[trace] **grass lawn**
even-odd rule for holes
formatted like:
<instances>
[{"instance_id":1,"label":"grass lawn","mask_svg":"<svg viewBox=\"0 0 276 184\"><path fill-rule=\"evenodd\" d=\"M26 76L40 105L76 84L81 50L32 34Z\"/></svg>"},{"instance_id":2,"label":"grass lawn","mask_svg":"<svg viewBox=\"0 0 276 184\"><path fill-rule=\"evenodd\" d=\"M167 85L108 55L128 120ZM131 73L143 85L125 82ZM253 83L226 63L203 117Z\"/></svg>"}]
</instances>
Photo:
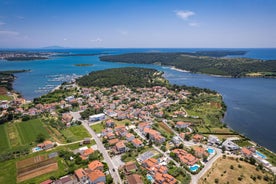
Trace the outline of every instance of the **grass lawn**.
<instances>
[{"instance_id":1,"label":"grass lawn","mask_svg":"<svg viewBox=\"0 0 276 184\"><path fill-rule=\"evenodd\" d=\"M17 161L13 160L9 160L7 161L1 162L0 167L0 183L3 184L15 184L16 182L16 167L15 162Z\"/></svg>"},{"instance_id":2,"label":"grass lawn","mask_svg":"<svg viewBox=\"0 0 276 184\"><path fill-rule=\"evenodd\" d=\"M117 126L121 125L125 125L127 123L131 124L131 121L129 120L125 120L117 121L119 120L114 120L114 121L116 125Z\"/></svg>"},{"instance_id":3,"label":"grass lawn","mask_svg":"<svg viewBox=\"0 0 276 184\"><path fill-rule=\"evenodd\" d=\"M253 146L248 140L238 139L240 140L235 140L234 142L241 147Z\"/></svg>"},{"instance_id":4,"label":"grass lawn","mask_svg":"<svg viewBox=\"0 0 276 184\"><path fill-rule=\"evenodd\" d=\"M62 131L63 135L66 137L67 141L71 142L78 141L82 140L87 137L91 137L84 127L80 125L78 126L74 126L67 128L63 130Z\"/></svg>"},{"instance_id":5,"label":"grass lawn","mask_svg":"<svg viewBox=\"0 0 276 184\"><path fill-rule=\"evenodd\" d=\"M0 95L0 100L12 100L13 98L9 96L5 95Z\"/></svg>"},{"instance_id":6,"label":"grass lawn","mask_svg":"<svg viewBox=\"0 0 276 184\"><path fill-rule=\"evenodd\" d=\"M95 140L91 140L91 143L89 144L83 144L81 147L80 144L79 143L71 144L64 146L67 148L73 151L74 150L78 148L86 146L89 147L87 148L91 147L91 146L96 144Z\"/></svg>"},{"instance_id":7,"label":"grass lawn","mask_svg":"<svg viewBox=\"0 0 276 184\"><path fill-rule=\"evenodd\" d=\"M102 133L100 132L104 129L104 125L100 123L96 124L89 126L97 133Z\"/></svg>"},{"instance_id":8,"label":"grass lawn","mask_svg":"<svg viewBox=\"0 0 276 184\"><path fill-rule=\"evenodd\" d=\"M262 184L269 183L262 178L265 176L272 177L272 174L271 174L267 172L257 171L255 166L252 165L243 161L236 161L235 158L227 157L226 159L220 158L214 163L212 168L207 171L203 177L199 180L199 184L211 184L215 183L215 179L217 179L218 183L238 183L242 184L255 183ZM250 177L252 176L256 177L256 181L255 181ZM231 164L233 167L233 169L230 168ZM238 179L240 176L241 180ZM258 175L259 177L261 179L258 179Z\"/></svg>"},{"instance_id":9,"label":"grass lawn","mask_svg":"<svg viewBox=\"0 0 276 184\"><path fill-rule=\"evenodd\" d=\"M44 138L49 138L49 134L43 124L41 120L39 119L32 119L34 120L25 121L27 122L16 123L16 126L20 136L21 142L24 146L24 144L28 144L36 140L37 135L41 133L42 134L46 137Z\"/></svg>"},{"instance_id":10,"label":"grass lawn","mask_svg":"<svg viewBox=\"0 0 276 184\"><path fill-rule=\"evenodd\" d=\"M1 124L3 125L0 125L0 141L1 139L0 144L0 152L7 150L10 148L10 145L6 132L5 124Z\"/></svg>"}]
</instances>

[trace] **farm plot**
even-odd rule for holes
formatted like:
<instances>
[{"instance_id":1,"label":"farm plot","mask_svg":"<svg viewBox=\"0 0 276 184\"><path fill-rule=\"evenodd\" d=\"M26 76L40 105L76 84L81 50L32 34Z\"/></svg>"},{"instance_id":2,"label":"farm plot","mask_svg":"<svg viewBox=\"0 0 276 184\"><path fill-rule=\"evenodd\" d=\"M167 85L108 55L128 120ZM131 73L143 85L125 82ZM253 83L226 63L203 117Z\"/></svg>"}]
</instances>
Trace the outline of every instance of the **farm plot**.
<instances>
[{"instance_id":1,"label":"farm plot","mask_svg":"<svg viewBox=\"0 0 276 184\"><path fill-rule=\"evenodd\" d=\"M29 158L18 162L16 163L17 173L17 181L20 182L39 176L53 171L58 170L58 165L56 159L54 158L49 159L45 156L37 156L35 157Z\"/></svg>"}]
</instances>

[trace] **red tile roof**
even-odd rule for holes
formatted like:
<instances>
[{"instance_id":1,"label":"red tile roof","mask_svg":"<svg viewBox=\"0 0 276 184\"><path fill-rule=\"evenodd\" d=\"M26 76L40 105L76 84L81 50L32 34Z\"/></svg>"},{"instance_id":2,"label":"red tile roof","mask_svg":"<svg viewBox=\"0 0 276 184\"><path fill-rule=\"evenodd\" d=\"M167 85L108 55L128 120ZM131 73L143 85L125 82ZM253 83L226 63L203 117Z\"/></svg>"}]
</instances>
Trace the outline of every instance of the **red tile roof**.
<instances>
[{"instance_id":1,"label":"red tile roof","mask_svg":"<svg viewBox=\"0 0 276 184\"><path fill-rule=\"evenodd\" d=\"M101 177L104 177L105 175L102 171L98 170L96 170L92 171L92 172L88 174L88 179L89 177L90 181L94 182L95 181Z\"/></svg>"},{"instance_id":2,"label":"red tile roof","mask_svg":"<svg viewBox=\"0 0 276 184\"><path fill-rule=\"evenodd\" d=\"M84 168L81 168L74 171L74 172L78 179L81 180L82 177L87 175L86 174L86 172L82 169Z\"/></svg>"},{"instance_id":3,"label":"red tile roof","mask_svg":"<svg viewBox=\"0 0 276 184\"><path fill-rule=\"evenodd\" d=\"M92 171L97 170L101 170L103 167L103 165L100 161L96 160L94 161L92 161L92 162L88 164L88 168Z\"/></svg>"}]
</instances>

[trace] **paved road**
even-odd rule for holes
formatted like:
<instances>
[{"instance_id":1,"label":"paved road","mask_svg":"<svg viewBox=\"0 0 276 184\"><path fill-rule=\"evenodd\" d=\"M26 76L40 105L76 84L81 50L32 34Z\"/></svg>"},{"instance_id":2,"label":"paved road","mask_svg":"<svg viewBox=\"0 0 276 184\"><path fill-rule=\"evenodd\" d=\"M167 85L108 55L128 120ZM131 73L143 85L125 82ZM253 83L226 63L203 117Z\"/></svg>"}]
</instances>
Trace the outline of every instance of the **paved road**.
<instances>
[{"instance_id":1,"label":"paved road","mask_svg":"<svg viewBox=\"0 0 276 184\"><path fill-rule=\"evenodd\" d=\"M180 164L178 163L173 159L166 153L164 152L156 146L154 145L152 145L153 147L154 148L161 153L168 159L172 161L177 167L180 167Z\"/></svg>"},{"instance_id":2,"label":"paved road","mask_svg":"<svg viewBox=\"0 0 276 184\"><path fill-rule=\"evenodd\" d=\"M209 147L210 147L216 151L216 155L210 159L204 167L199 173L195 175L191 175L192 177L191 184L197 184L199 179L211 168L213 164L218 158L222 156L222 151L219 149L214 147L208 146ZM178 132L177 132L173 129L166 123L165 123L167 126L171 128L171 129L174 133L176 135L182 140L184 146L197 146L195 145L199 146L201 144L199 143L195 143L191 141L187 141L183 139L179 136ZM207 146L205 145L201 145L205 147Z\"/></svg>"},{"instance_id":3,"label":"paved road","mask_svg":"<svg viewBox=\"0 0 276 184\"><path fill-rule=\"evenodd\" d=\"M87 121L82 121L82 125L84 126L94 139L97 145L98 149L103 155L104 159L106 162L109 168L109 171L112 177L115 184L121 184L122 182L117 169L114 165L104 146L101 141L97 136L95 132L89 126ZM115 170L115 172L112 171Z\"/></svg>"},{"instance_id":4,"label":"paved road","mask_svg":"<svg viewBox=\"0 0 276 184\"><path fill-rule=\"evenodd\" d=\"M216 153L216 155L210 159L204 167L198 174L194 175L192 175L191 182L191 184L197 184L199 180L212 166L215 161L222 156L222 151L219 149L211 147L214 149L215 149Z\"/></svg>"},{"instance_id":5,"label":"paved road","mask_svg":"<svg viewBox=\"0 0 276 184\"><path fill-rule=\"evenodd\" d=\"M108 154L103 144L102 145L102 141L98 138L96 134L90 127L87 120L81 120L80 117L81 117L79 113L80 112L71 112L72 115L74 119L81 121L83 126L84 126L89 133L94 139L97 145L98 149L102 154L109 168L109 171L112 177L115 184L122 184L122 182L119 174L117 169L112 161L112 160Z\"/></svg>"}]
</instances>

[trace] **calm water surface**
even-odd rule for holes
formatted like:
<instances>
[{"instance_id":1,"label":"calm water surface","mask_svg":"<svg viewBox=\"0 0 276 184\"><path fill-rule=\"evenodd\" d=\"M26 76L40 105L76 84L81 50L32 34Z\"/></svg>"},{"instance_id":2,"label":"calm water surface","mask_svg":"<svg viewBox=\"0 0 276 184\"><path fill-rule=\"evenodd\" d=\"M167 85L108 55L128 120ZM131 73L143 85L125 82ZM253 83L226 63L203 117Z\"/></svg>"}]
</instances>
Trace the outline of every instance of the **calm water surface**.
<instances>
[{"instance_id":1,"label":"calm water surface","mask_svg":"<svg viewBox=\"0 0 276 184\"><path fill-rule=\"evenodd\" d=\"M224 121L233 129L247 136L262 145L276 152L276 87L276 79L250 78L244 78L236 79L232 78L216 77L199 74L194 74L173 70L169 68L152 65L143 65L103 62L99 61L98 56L76 56L74 57L54 57L48 60L14 62L0 61L0 70L31 69L31 72L16 74L17 78L14 83L14 89L21 93L25 98L29 100L44 94L67 79L74 74L79 75L83 75L93 71L101 70L109 68L114 68L132 66L144 67L149 68L153 68L164 71L166 78L172 83L182 85L182 84L213 89L221 93L228 108ZM178 51L193 52L199 50L207 50L205 49L97 49L68 50L74 53L108 53L113 54L131 52L160 52L165 51L174 52ZM247 49L249 52L243 57L247 57L261 59L276 59L276 49ZM90 63L94 66L82 67L73 66L79 63Z\"/></svg>"}]
</instances>

